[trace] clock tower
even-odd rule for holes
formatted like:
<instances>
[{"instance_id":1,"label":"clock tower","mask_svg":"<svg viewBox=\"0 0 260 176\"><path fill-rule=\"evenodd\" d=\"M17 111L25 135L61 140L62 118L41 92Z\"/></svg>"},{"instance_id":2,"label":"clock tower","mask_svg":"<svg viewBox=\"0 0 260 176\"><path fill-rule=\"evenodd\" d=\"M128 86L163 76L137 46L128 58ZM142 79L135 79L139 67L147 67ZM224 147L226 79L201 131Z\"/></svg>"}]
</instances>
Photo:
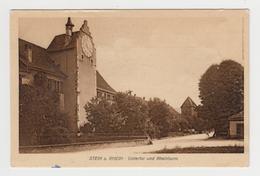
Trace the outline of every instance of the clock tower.
<instances>
[{"instance_id":1,"label":"clock tower","mask_svg":"<svg viewBox=\"0 0 260 176\"><path fill-rule=\"evenodd\" d=\"M92 98L96 96L96 88L97 90L96 83L96 50L94 46L93 39L92 37L89 29L87 20L84 20L84 22L80 29L77 44L77 104L78 108L77 111L78 120L82 123L86 118L86 113L84 107Z\"/></svg>"},{"instance_id":2,"label":"clock tower","mask_svg":"<svg viewBox=\"0 0 260 176\"><path fill-rule=\"evenodd\" d=\"M72 19L68 17L68 21L65 25L66 32L67 33L55 36L47 49L48 53L55 63L66 76L66 78L63 83L64 101L64 113L68 114L69 118L69 127L72 131L77 132L79 123L83 123L86 118L86 113L84 107L91 99L97 95L96 66L96 50L94 45L92 36L89 29L87 21L85 20L81 27L79 31L72 31L73 27Z\"/></svg>"},{"instance_id":3,"label":"clock tower","mask_svg":"<svg viewBox=\"0 0 260 176\"><path fill-rule=\"evenodd\" d=\"M54 61L56 66L65 76L64 81L59 84L55 86L61 87L63 93L60 98L64 103L63 107L64 111L68 116L69 120L69 128L76 133L78 130L79 125L83 124L86 120L86 113L84 107L92 98L98 95L108 99L108 100L112 100L116 91L110 86L96 69L96 51L95 47L91 33L89 29L87 20L84 20L82 25L78 31L73 31L74 24L72 23L72 19L68 18L65 28L66 29L64 34L56 35L50 44L47 49L48 56Z\"/></svg>"}]
</instances>

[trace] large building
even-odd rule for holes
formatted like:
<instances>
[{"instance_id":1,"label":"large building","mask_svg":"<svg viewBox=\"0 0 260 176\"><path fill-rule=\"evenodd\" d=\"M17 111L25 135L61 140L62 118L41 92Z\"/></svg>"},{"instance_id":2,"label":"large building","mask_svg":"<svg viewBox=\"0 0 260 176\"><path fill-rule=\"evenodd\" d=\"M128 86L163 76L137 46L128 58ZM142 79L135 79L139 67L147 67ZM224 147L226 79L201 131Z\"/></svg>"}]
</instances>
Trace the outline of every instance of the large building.
<instances>
[{"instance_id":1,"label":"large building","mask_svg":"<svg viewBox=\"0 0 260 176\"><path fill-rule=\"evenodd\" d=\"M19 39L19 84L32 84L33 82L34 75L38 73L43 73L46 75L49 89L58 92L60 97L60 110L67 113L70 118L69 122L71 130L76 131L78 130L78 123L84 120L86 115L84 107L87 102L92 98L96 96L103 97L112 100L116 91L110 86L96 69L96 50L94 45L92 36L89 29L87 21L85 20L79 31L73 31L74 25L69 17L65 26L65 33L55 36L49 45L47 49L36 45L23 39Z\"/></svg>"}]
</instances>

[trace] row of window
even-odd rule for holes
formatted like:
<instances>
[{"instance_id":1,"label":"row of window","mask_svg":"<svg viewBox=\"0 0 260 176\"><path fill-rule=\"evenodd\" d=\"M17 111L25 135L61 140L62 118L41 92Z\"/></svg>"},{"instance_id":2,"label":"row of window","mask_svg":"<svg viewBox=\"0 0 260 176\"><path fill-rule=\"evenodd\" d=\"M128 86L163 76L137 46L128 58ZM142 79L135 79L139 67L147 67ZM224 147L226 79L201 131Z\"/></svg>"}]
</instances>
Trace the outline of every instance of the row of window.
<instances>
[{"instance_id":1,"label":"row of window","mask_svg":"<svg viewBox=\"0 0 260 176\"><path fill-rule=\"evenodd\" d=\"M63 93L63 82L51 79L47 79L47 88L50 90L57 91L55 92ZM30 78L22 75L19 75L19 84L30 84L31 81Z\"/></svg>"},{"instance_id":2,"label":"row of window","mask_svg":"<svg viewBox=\"0 0 260 176\"><path fill-rule=\"evenodd\" d=\"M98 91L97 92L97 97L100 98L102 97L108 99L109 100L113 100L114 99L114 95L113 95L109 93Z\"/></svg>"},{"instance_id":3,"label":"row of window","mask_svg":"<svg viewBox=\"0 0 260 176\"><path fill-rule=\"evenodd\" d=\"M48 89L53 90L55 90L57 92L63 92L63 82L51 79L47 79L47 85Z\"/></svg>"}]
</instances>

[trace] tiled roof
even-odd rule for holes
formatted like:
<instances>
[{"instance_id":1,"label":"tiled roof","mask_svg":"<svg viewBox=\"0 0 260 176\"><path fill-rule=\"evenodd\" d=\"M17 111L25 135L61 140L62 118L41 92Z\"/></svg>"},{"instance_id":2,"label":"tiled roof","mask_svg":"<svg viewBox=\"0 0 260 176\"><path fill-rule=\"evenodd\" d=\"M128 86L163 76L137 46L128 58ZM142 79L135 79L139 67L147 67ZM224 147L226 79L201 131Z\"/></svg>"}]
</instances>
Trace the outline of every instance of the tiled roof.
<instances>
[{"instance_id":1,"label":"tiled roof","mask_svg":"<svg viewBox=\"0 0 260 176\"><path fill-rule=\"evenodd\" d=\"M76 47L76 43L77 37L78 37L80 32L78 31L74 32L73 32L71 37L65 34L58 35L54 37L54 38L50 44L47 49L48 52L57 51L59 51L69 49Z\"/></svg>"},{"instance_id":2,"label":"tiled roof","mask_svg":"<svg viewBox=\"0 0 260 176\"><path fill-rule=\"evenodd\" d=\"M45 48L39 46L30 42L26 41L22 39L19 39L19 63L25 65L30 69L32 69L41 70L54 75L61 77L66 77L66 76L59 68L49 56ZM29 62L25 55L25 50L26 46L30 46L32 50L32 62Z\"/></svg>"},{"instance_id":3,"label":"tiled roof","mask_svg":"<svg viewBox=\"0 0 260 176\"><path fill-rule=\"evenodd\" d=\"M185 106L189 106L190 108L190 106L195 107L197 106L194 102L190 97L187 97L187 98L181 106L181 107Z\"/></svg>"},{"instance_id":4,"label":"tiled roof","mask_svg":"<svg viewBox=\"0 0 260 176\"><path fill-rule=\"evenodd\" d=\"M228 118L229 121L243 121L244 119L244 111L242 111L238 113L233 115Z\"/></svg>"},{"instance_id":5,"label":"tiled roof","mask_svg":"<svg viewBox=\"0 0 260 176\"><path fill-rule=\"evenodd\" d=\"M97 88L104 90L108 90L106 91L114 93L116 92L105 80L97 70L96 72L96 76Z\"/></svg>"}]
</instances>

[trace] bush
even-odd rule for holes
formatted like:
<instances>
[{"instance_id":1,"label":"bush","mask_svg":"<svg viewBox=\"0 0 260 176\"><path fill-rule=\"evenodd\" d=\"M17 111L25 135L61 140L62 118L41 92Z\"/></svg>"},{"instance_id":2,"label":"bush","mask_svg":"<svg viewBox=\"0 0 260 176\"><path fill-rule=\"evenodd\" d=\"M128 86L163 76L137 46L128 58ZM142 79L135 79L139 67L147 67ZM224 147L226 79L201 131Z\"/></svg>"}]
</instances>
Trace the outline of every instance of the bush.
<instances>
[{"instance_id":1,"label":"bush","mask_svg":"<svg viewBox=\"0 0 260 176\"><path fill-rule=\"evenodd\" d=\"M87 134L93 132L93 126L89 123L84 124L81 128L80 126L80 131L84 133L85 134Z\"/></svg>"},{"instance_id":2,"label":"bush","mask_svg":"<svg viewBox=\"0 0 260 176\"><path fill-rule=\"evenodd\" d=\"M43 130L41 136L40 134L40 139L39 144L43 144L44 145L49 144L47 145L54 144L63 144L72 142L72 134L68 129L61 126L54 126L56 127L52 127L46 128Z\"/></svg>"}]
</instances>

